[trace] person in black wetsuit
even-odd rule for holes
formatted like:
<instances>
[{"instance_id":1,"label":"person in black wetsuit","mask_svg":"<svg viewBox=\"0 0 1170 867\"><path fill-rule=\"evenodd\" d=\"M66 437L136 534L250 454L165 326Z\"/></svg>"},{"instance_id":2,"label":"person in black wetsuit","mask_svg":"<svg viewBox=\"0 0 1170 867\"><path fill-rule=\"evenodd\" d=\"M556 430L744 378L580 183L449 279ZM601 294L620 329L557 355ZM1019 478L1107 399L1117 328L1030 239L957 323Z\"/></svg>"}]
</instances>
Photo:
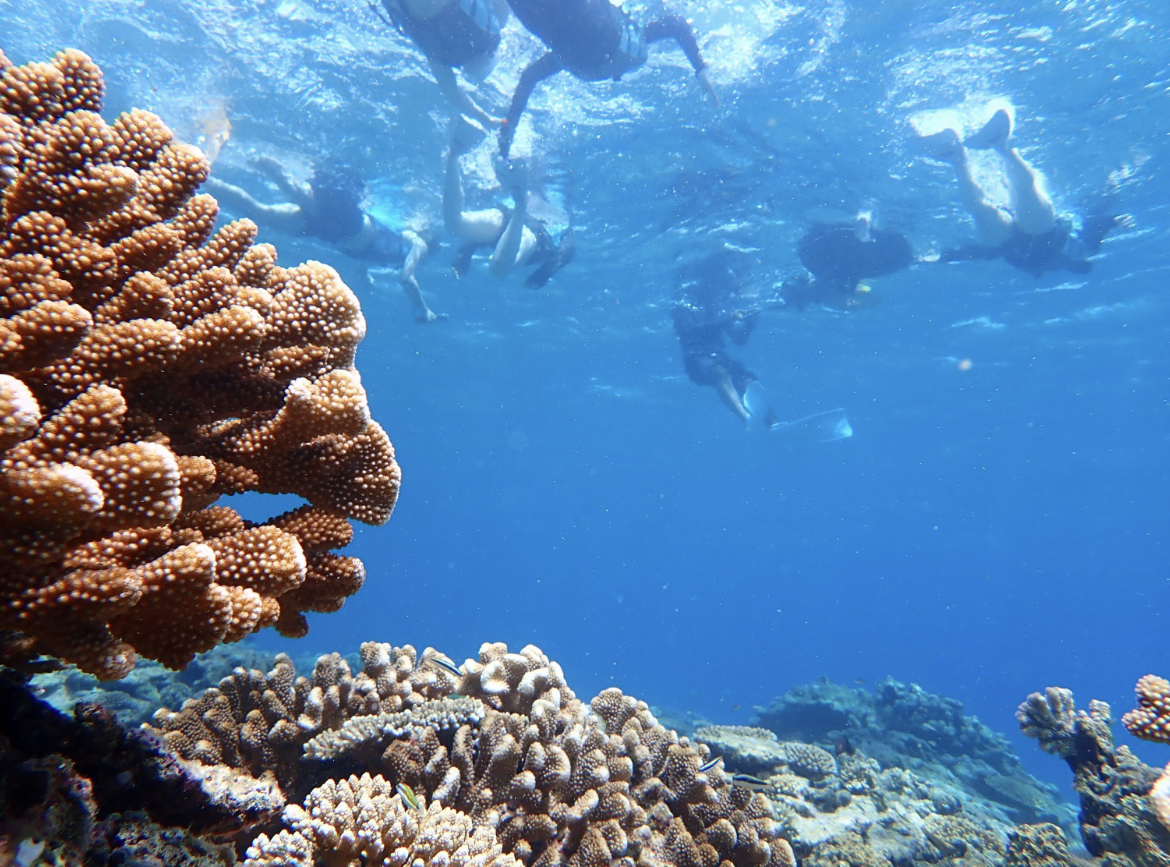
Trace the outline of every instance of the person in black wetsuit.
<instances>
[{"instance_id":1,"label":"person in black wetsuit","mask_svg":"<svg viewBox=\"0 0 1170 867\"><path fill-rule=\"evenodd\" d=\"M259 158L253 164L276 185L289 201L276 204L264 204L239 187L211 177L205 183L206 188L230 211L253 220L264 227L288 234L315 238L334 245L348 256L368 266L398 269L400 285L414 308L416 322L429 323L446 317L431 311L422 295L415 272L429 249L427 242L415 231L408 229L400 233L383 224L361 207L366 185L355 173L346 168L323 166L316 169L310 183L303 183L292 178L279 163L269 158Z\"/></svg>"},{"instance_id":2,"label":"person in black wetsuit","mask_svg":"<svg viewBox=\"0 0 1170 867\"><path fill-rule=\"evenodd\" d=\"M683 355L684 369L693 383L714 388L720 399L741 421L748 423L752 418L743 398L749 386L758 379L755 374L725 352L725 337L737 346L745 345L758 321L760 309L756 301L758 286L753 279L752 257L743 251L724 249L683 268L678 275L672 318ZM763 421L769 427L777 421L771 411Z\"/></svg>"},{"instance_id":3,"label":"person in black wetsuit","mask_svg":"<svg viewBox=\"0 0 1170 867\"><path fill-rule=\"evenodd\" d=\"M868 213L861 213L854 223L818 224L801 238L798 245L798 257L813 278L786 280L778 292L787 305L802 309L811 303L844 310L866 306L871 300L868 287L860 282L865 279L891 274L909 267L916 261L908 240L899 232L874 228Z\"/></svg>"},{"instance_id":4,"label":"person in black wetsuit","mask_svg":"<svg viewBox=\"0 0 1170 867\"><path fill-rule=\"evenodd\" d=\"M683 18L673 15L658 16L643 27L632 19L625 11L606 0L509 0L512 11L525 27L548 47L549 51L523 70L500 132L500 154L508 156L517 125L533 90L540 81L564 69L582 80L618 79L646 63L649 44L672 38L685 53L700 83L718 105L718 99L691 27Z\"/></svg>"},{"instance_id":5,"label":"person in black wetsuit","mask_svg":"<svg viewBox=\"0 0 1170 867\"><path fill-rule=\"evenodd\" d=\"M1057 217L1052 203L1038 183L1035 172L1011 144L1012 121L1007 112L1001 109L974 135L962 142L955 130L949 128L919 139L919 146L926 156L949 164L955 169L963 204L975 220L979 242L943 252L939 257L942 262L1001 258L1017 268L1039 277L1047 271L1062 270L1084 274L1091 269L1090 257L1098 252L1105 235L1124 218L1108 212L1108 201L1103 202L1086 215L1079 230L1075 231L1069 221ZM994 205L974 180L969 166L968 149L991 149L1002 159L1009 195L1008 209Z\"/></svg>"},{"instance_id":6,"label":"person in black wetsuit","mask_svg":"<svg viewBox=\"0 0 1170 867\"><path fill-rule=\"evenodd\" d=\"M459 86L454 70L461 67L468 74L481 79L491 70L500 41L501 25L506 21L508 10L505 0L381 0L381 5L392 24L415 43L427 58L434 76L445 96L459 112L475 118L484 125L495 125L499 121L482 108Z\"/></svg>"},{"instance_id":7,"label":"person in black wetsuit","mask_svg":"<svg viewBox=\"0 0 1170 867\"><path fill-rule=\"evenodd\" d=\"M447 230L464 241L454 263L455 274L461 278L469 268L472 256L478 249L491 248L489 271L496 277L503 277L518 267L537 265L524 282L527 287L538 290L561 268L570 262L576 249L571 226L562 236L559 242L553 239L543 222L528 215L528 188L525 168L518 162L508 163L503 179L513 201L512 209L502 207L466 211L460 157L473 148L483 133L461 117L456 117L452 123L452 133L446 161L443 200L444 223Z\"/></svg>"}]
</instances>

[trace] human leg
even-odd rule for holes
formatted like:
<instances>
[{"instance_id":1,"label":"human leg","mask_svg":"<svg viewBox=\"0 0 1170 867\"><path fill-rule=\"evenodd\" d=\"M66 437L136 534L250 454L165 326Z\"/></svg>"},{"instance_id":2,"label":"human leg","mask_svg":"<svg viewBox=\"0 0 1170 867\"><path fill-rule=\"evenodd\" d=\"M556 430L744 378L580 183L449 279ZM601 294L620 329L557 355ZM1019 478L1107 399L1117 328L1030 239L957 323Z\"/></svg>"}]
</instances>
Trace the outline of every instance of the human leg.
<instances>
[{"instance_id":1,"label":"human leg","mask_svg":"<svg viewBox=\"0 0 1170 867\"><path fill-rule=\"evenodd\" d=\"M1052 229L1056 221L1055 211L1051 201L1038 184L1034 170L1023 159L1016 150L1005 143L1002 149L997 149L1004 161L1005 173L1008 183L1011 207L1016 227L1022 232L1032 235L1040 235Z\"/></svg>"},{"instance_id":2,"label":"human leg","mask_svg":"<svg viewBox=\"0 0 1170 867\"><path fill-rule=\"evenodd\" d=\"M460 87L454 70L450 67L431 60L429 66L444 96L455 109L465 115L472 117L485 126L497 126L500 120L493 117L474 101L468 93Z\"/></svg>"},{"instance_id":3,"label":"human leg","mask_svg":"<svg viewBox=\"0 0 1170 867\"><path fill-rule=\"evenodd\" d=\"M964 207L974 219L980 241L987 246L996 247L1006 242L1011 236L1012 222L1009 216L992 204L972 176L966 150L955 131L948 128L932 135L919 138L918 143L920 150L930 158L949 163L955 172L959 187L960 199Z\"/></svg>"},{"instance_id":4,"label":"human leg","mask_svg":"<svg viewBox=\"0 0 1170 867\"><path fill-rule=\"evenodd\" d=\"M444 224L447 231L474 245L491 245L497 242L505 228L505 218L502 212L496 209L469 212L464 210L465 201L459 157L473 146L462 127L471 125L461 118L453 120L454 128L446 159L443 195L443 208Z\"/></svg>"},{"instance_id":5,"label":"human leg","mask_svg":"<svg viewBox=\"0 0 1170 867\"><path fill-rule=\"evenodd\" d=\"M1030 235L1039 235L1051 230L1055 224L1055 214L1053 205L1038 183L1035 171L1019 154L1011 144L1012 123L1010 115L1000 108L982 128L966 141L967 148L995 150L1003 160L1009 192L1010 205L1015 225L1020 231Z\"/></svg>"},{"instance_id":6,"label":"human leg","mask_svg":"<svg viewBox=\"0 0 1170 867\"><path fill-rule=\"evenodd\" d=\"M501 277L525 262L531 256L536 244L535 234L526 227L528 190L526 172L522 164L513 162L506 165L503 180L514 200L513 209L504 228L497 241L489 263L489 269L494 276Z\"/></svg>"},{"instance_id":7,"label":"human leg","mask_svg":"<svg viewBox=\"0 0 1170 867\"><path fill-rule=\"evenodd\" d=\"M403 290L414 310L416 322L429 323L447 318L430 309L423 296L416 275L418 266L427 253L429 248L425 241L415 232L408 230L403 233L404 240L410 245L399 278Z\"/></svg>"},{"instance_id":8,"label":"human leg","mask_svg":"<svg viewBox=\"0 0 1170 867\"><path fill-rule=\"evenodd\" d=\"M714 386L718 395L724 404L742 421L746 424L750 419L750 414L743 404L742 396L736 388L730 372L722 364L715 364L712 371L714 378Z\"/></svg>"}]
</instances>

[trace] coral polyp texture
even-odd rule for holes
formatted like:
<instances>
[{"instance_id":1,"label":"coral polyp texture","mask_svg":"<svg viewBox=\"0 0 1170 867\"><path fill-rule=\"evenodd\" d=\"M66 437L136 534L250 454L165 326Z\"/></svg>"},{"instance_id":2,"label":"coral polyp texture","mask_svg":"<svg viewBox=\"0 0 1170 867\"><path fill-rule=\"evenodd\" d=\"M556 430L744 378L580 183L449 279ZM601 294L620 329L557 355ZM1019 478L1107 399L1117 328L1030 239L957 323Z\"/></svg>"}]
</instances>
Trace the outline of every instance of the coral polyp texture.
<instances>
[{"instance_id":1,"label":"coral polyp texture","mask_svg":"<svg viewBox=\"0 0 1170 867\"><path fill-rule=\"evenodd\" d=\"M1155 675L1145 675L1138 680L1134 690L1138 707L1123 715L1122 722L1126 729L1137 738L1164 743L1170 743L1170 681Z\"/></svg>"},{"instance_id":2,"label":"coral polyp texture","mask_svg":"<svg viewBox=\"0 0 1170 867\"><path fill-rule=\"evenodd\" d=\"M684 867L795 867L795 858L762 796L732 783L730 776L709 765L710 750L660 725L646 705L611 687L586 704L574 695L557 664L532 645L511 653L503 644L486 644L454 674L452 665L435 665L433 652L369 642L361 647L362 670L355 675L338 655L320 658L310 678L298 677L286 656L266 675L241 669L176 712L159 711L154 732L186 763L227 764L238 779L272 774L286 798L281 831L257 838L248 852L248 864L473 864L589 867L678 865Z\"/></svg>"},{"instance_id":3,"label":"coral polyp texture","mask_svg":"<svg viewBox=\"0 0 1170 867\"><path fill-rule=\"evenodd\" d=\"M390 441L371 416L353 357L366 327L357 299L330 267L312 262L290 269L278 268L272 246L255 244L256 226L244 220L215 229L217 203L196 192L209 167L199 150L178 142L158 117L136 109L108 123L100 115L104 81L97 66L83 53L66 50L49 63L11 64L0 52L0 560L0 624L6 661L45 653L109 680L126 675L140 654L181 669L197 654L270 625L292 637L306 632L305 611L335 611L365 580L361 561L333 553L351 539L350 519L380 525L392 513L401 479ZM257 526L215 502L222 495L245 492L298 494L308 505Z\"/></svg>"}]
</instances>

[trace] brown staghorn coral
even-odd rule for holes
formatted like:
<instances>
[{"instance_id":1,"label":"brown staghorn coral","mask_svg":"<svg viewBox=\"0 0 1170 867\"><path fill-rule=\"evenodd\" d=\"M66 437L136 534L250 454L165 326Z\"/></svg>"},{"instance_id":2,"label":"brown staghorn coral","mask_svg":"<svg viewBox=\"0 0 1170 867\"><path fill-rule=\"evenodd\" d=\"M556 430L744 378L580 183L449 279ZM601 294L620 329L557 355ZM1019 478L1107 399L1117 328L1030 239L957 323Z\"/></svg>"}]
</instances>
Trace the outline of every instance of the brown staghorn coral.
<instances>
[{"instance_id":1,"label":"brown staghorn coral","mask_svg":"<svg viewBox=\"0 0 1170 867\"><path fill-rule=\"evenodd\" d=\"M10 662L39 653L57 657L107 679L124 676L140 653L181 669L199 652L270 625L294 636L306 632L305 611L333 611L365 581L361 562L332 553L350 540L349 518L375 524L388 520L397 496L399 472L389 439L371 417L353 356L366 327L356 298L329 267L316 263L279 269L271 246L254 244L256 227L244 220L214 231L215 199L195 193L209 169L200 151L178 142L158 117L136 109L107 124L99 114L104 89L100 71L84 53L66 50L47 63L0 65L0 554L8 566L0 586L0 634ZM257 527L213 504L220 495L245 492L298 494L311 504Z\"/></svg>"},{"instance_id":2,"label":"brown staghorn coral","mask_svg":"<svg viewBox=\"0 0 1170 867\"><path fill-rule=\"evenodd\" d=\"M1122 722L1126 729L1136 737L1146 740L1170 744L1170 681L1155 675L1145 675L1136 682L1135 693L1138 707L1123 715Z\"/></svg>"}]
</instances>

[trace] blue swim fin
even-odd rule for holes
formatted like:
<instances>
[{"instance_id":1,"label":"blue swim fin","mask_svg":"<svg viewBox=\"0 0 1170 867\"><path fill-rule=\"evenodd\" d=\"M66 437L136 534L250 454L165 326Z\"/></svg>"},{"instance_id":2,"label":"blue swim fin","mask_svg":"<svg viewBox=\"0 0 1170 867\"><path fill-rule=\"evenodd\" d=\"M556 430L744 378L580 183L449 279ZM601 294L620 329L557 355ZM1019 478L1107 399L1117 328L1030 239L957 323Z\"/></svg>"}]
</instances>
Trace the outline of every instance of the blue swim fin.
<instances>
[{"instance_id":1,"label":"blue swim fin","mask_svg":"<svg viewBox=\"0 0 1170 867\"><path fill-rule=\"evenodd\" d=\"M787 443L828 443L848 438L853 435L853 430L849 422L844 409L838 408L792 421L775 423L768 429L773 435Z\"/></svg>"}]
</instances>

